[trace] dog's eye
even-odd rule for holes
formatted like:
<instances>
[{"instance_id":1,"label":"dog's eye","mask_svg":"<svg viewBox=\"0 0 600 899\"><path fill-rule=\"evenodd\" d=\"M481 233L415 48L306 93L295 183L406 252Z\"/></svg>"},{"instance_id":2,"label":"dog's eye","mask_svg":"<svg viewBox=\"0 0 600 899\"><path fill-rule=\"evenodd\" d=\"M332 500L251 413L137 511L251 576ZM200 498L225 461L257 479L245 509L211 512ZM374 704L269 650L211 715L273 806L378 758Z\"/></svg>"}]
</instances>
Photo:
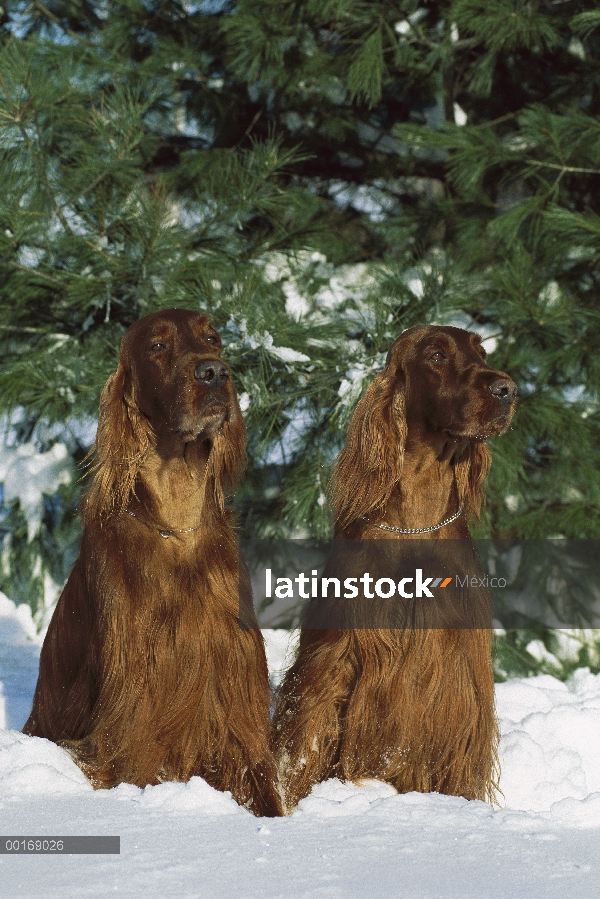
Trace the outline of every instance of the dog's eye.
<instances>
[{"instance_id":1,"label":"dog's eye","mask_svg":"<svg viewBox=\"0 0 600 899\"><path fill-rule=\"evenodd\" d=\"M219 339L216 335L210 334L206 336L206 341L210 343L217 344L219 343Z\"/></svg>"},{"instance_id":2,"label":"dog's eye","mask_svg":"<svg viewBox=\"0 0 600 899\"><path fill-rule=\"evenodd\" d=\"M440 363L445 361L446 360L446 356L441 352L439 351L435 351L430 358L430 362L431 361L435 363Z\"/></svg>"},{"instance_id":3,"label":"dog's eye","mask_svg":"<svg viewBox=\"0 0 600 899\"><path fill-rule=\"evenodd\" d=\"M155 351L159 351L164 350L167 348L167 344L166 344L162 342L156 342L151 345L151 350Z\"/></svg>"}]
</instances>

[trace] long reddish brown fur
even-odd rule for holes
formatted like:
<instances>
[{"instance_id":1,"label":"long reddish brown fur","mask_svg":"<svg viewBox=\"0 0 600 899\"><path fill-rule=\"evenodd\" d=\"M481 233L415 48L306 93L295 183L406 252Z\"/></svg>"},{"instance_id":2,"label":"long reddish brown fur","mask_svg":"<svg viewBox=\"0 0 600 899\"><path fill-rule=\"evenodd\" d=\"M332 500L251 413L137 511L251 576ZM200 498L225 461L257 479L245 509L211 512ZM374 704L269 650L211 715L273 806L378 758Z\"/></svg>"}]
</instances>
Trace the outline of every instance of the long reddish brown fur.
<instances>
[{"instance_id":1,"label":"long reddish brown fur","mask_svg":"<svg viewBox=\"0 0 600 899\"><path fill-rule=\"evenodd\" d=\"M373 777L391 783L399 792L432 791L494 802L498 781L498 728L494 705L494 683L491 659L492 631L488 628L441 629L437 627L396 629L302 629L297 659L283 681L274 720L274 743L289 812L320 781L332 777L353 781ZM428 527L444 520L462 507L465 513L452 524L415 539L469 539L466 517L479 514L491 460L486 437L506 431L512 418L516 388L506 375L487 366L478 336L456 328L418 326L403 333L390 349L384 369L373 381L354 412L333 479L332 499L336 538L413 540L377 528L381 523L400 528Z\"/></svg>"},{"instance_id":2,"label":"long reddish brown fur","mask_svg":"<svg viewBox=\"0 0 600 899\"><path fill-rule=\"evenodd\" d=\"M23 732L50 739L67 748L94 786L108 788L125 781L143 787L165 781L186 781L197 774L218 790L230 790L234 798L257 815L281 815L275 764L269 746L269 685L263 639L256 625L247 579L240 572L237 542L224 503L225 492L234 485L245 463L245 430L229 372L220 358L220 340L205 316L178 309L152 314L133 325L123 339L118 369L109 379L101 396L93 481L82 507L84 529L79 558L60 598L43 645L33 708ZM166 539L159 528L173 532Z\"/></svg>"}]
</instances>

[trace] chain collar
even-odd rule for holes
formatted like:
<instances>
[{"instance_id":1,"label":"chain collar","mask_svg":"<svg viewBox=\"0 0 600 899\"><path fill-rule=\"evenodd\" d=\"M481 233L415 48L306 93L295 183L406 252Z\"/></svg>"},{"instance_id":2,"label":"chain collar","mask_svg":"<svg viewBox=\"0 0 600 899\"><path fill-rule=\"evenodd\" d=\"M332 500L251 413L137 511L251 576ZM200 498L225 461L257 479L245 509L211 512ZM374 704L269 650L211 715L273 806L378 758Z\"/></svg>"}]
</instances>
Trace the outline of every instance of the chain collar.
<instances>
[{"instance_id":1,"label":"chain collar","mask_svg":"<svg viewBox=\"0 0 600 899\"><path fill-rule=\"evenodd\" d=\"M177 534L189 533L199 529L197 526L185 529L168 529L154 528L165 540ZM139 517L135 513L126 508L125 512L135 519L143 523ZM148 525L149 527L153 526Z\"/></svg>"},{"instance_id":2,"label":"chain collar","mask_svg":"<svg viewBox=\"0 0 600 899\"><path fill-rule=\"evenodd\" d=\"M435 525L423 528L400 528L383 524L375 525L380 529L395 533L408 535L423 534L439 530L457 519L462 513L464 509L460 508L454 515L453 515Z\"/></svg>"}]
</instances>

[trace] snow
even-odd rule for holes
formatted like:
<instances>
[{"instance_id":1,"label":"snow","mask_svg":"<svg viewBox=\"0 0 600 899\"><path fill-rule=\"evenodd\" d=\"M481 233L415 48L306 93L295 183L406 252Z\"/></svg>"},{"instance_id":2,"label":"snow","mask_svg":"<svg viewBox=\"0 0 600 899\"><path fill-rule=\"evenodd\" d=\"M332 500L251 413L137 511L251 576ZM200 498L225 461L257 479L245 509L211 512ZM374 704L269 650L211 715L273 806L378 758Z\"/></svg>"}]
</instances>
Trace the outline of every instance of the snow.
<instances>
[{"instance_id":1,"label":"snow","mask_svg":"<svg viewBox=\"0 0 600 899\"><path fill-rule=\"evenodd\" d=\"M346 371L345 376L342 380L338 389L338 394L342 405L348 409L353 409L356 403L360 399L366 381L372 379L373 375L377 374L383 369L385 362L385 354L379 354L369 363L358 362Z\"/></svg>"},{"instance_id":2,"label":"snow","mask_svg":"<svg viewBox=\"0 0 600 899\"><path fill-rule=\"evenodd\" d=\"M453 108L454 120L456 125L462 126L466 125L468 118L466 113L458 103L454 101Z\"/></svg>"},{"instance_id":3,"label":"snow","mask_svg":"<svg viewBox=\"0 0 600 899\"><path fill-rule=\"evenodd\" d=\"M0 796L5 799L21 802L25 796L39 796L94 793L93 789L83 774L63 749L46 739L32 738L12 730L0 732Z\"/></svg>"},{"instance_id":4,"label":"snow","mask_svg":"<svg viewBox=\"0 0 600 899\"><path fill-rule=\"evenodd\" d=\"M295 320L299 321L310 312L310 304L307 299L301 292L297 284L294 280L290 280L283 283L282 287L286 300L285 306L287 314Z\"/></svg>"},{"instance_id":5,"label":"snow","mask_svg":"<svg viewBox=\"0 0 600 899\"><path fill-rule=\"evenodd\" d=\"M104 897L111 895L189 899L371 899L563 899L568 895L591 899L599 896L600 778L600 676L579 668L565 684L547 675L497 685L497 702L502 734L501 748L503 808L493 809L485 803L434 794L398 794L387 784L369 780L359 785L330 780L317 786L288 819L257 819L234 802L229 794L215 791L200 778L140 788L125 783L110 791L94 791L66 751L45 739L27 737L19 732L30 709L41 642L28 609L0 596L0 680L3 703L0 721L0 810L2 835L120 835L121 855L71 855L58 858L0 855L1 894L8 897ZM296 632L266 631L267 656L274 683L279 682L293 655Z\"/></svg>"},{"instance_id":6,"label":"snow","mask_svg":"<svg viewBox=\"0 0 600 899\"><path fill-rule=\"evenodd\" d=\"M310 362L310 358L305 354L288 347L280 347L274 346L273 336L267 331L264 331L263 335L259 337L253 336L247 337L247 343L253 350L260 346L264 348L267 352L285 362Z\"/></svg>"},{"instance_id":7,"label":"snow","mask_svg":"<svg viewBox=\"0 0 600 899\"><path fill-rule=\"evenodd\" d=\"M408 279L407 285L411 292L417 299L421 299L424 295L424 285L423 281L419 278Z\"/></svg>"},{"instance_id":8,"label":"snow","mask_svg":"<svg viewBox=\"0 0 600 899\"><path fill-rule=\"evenodd\" d=\"M270 677L273 687L278 687L287 669L292 662L296 651L299 634L299 630L280 630L273 629L264 631L265 639L265 646Z\"/></svg>"},{"instance_id":9,"label":"snow","mask_svg":"<svg viewBox=\"0 0 600 899\"><path fill-rule=\"evenodd\" d=\"M239 403L240 409L242 413L246 412L249 408L251 404L251 399L249 394L245 390L239 397Z\"/></svg>"},{"instance_id":10,"label":"snow","mask_svg":"<svg viewBox=\"0 0 600 899\"><path fill-rule=\"evenodd\" d=\"M72 462L67 446L63 443L56 443L48 452L39 453L32 442L15 447L0 446L0 483L4 483L4 502L9 503L15 499L19 499L21 508L27 520L28 540L31 541L40 528L44 508L43 501L43 494L52 495L61 484L69 483L73 476Z\"/></svg>"},{"instance_id":11,"label":"snow","mask_svg":"<svg viewBox=\"0 0 600 899\"><path fill-rule=\"evenodd\" d=\"M585 800L595 794L596 799L587 806L591 821L600 827L600 675L593 675L586 669L579 669L565 684L548 675L522 680L508 681L497 688L497 706L502 729L502 759L503 775L501 785L508 807L539 811L552 810L564 800Z\"/></svg>"},{"instance_id":12,"label":"snow","mask_svg":"<svg viewBox=\"0 0 600 899\"><path fill-rule=\"evenodd\" d=\"M321 310L333 310L349 299L353 299L359 303L365 297L378 291L379 287L378 282L365 263L357 263L338 266L328 279L328 284L321 287L315 297Z\"/></svg>"},{"instance_id":13,"label":"snow","mask_svg":"<svg viewBox=\"0 0 600 899\"><path fill-rule=\"evenodd\" d=\"M311 362L310 358L305 354L288 347L281 347L269 346L268 351L273 355L285 362Z\"/></svg>"},{"instance_id":14,"label":"snow","mask_svg":"<svg viewBox=\"0 0 600 899\"><path fill-rule=\"evenodd\" d=\"M22 604L17 607L4 594L0 593L0 733L8 728L21 728L28 716L36 683L41 642L38 637L29 606Z\"/></svg>"}]
</instances>

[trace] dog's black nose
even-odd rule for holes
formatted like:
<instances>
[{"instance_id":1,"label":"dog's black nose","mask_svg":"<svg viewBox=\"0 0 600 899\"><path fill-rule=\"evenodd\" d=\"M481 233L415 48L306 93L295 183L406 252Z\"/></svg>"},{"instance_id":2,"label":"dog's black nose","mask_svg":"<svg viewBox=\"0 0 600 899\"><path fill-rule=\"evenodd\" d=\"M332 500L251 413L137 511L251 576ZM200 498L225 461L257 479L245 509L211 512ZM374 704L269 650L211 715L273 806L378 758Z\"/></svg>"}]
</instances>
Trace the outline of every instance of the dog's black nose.
<instances>
[{"instance_id":1,"label":"dog's black nose","mask_svg":"<svg viewBox=\"0 0 600 899\"><path fill-rule=\"evenodd\" d=\"M230 372L226 364L219 360L212 359L200 362L195 369L194 375L205 387L212 388L221 388L226 384L230 377Z\"/></svg>"},{"instance_id":2,"label":"dog's black nose","mask_svg":"<svg viewBox=\"0 0 600 899\"><path fill-rule=\"evenodd\" d=\"M513 403L517 394L517 386L510 378L498 378L489 385L488 389L493 396L504 404L509 405Z\"/></svg>"}]
</instances>

